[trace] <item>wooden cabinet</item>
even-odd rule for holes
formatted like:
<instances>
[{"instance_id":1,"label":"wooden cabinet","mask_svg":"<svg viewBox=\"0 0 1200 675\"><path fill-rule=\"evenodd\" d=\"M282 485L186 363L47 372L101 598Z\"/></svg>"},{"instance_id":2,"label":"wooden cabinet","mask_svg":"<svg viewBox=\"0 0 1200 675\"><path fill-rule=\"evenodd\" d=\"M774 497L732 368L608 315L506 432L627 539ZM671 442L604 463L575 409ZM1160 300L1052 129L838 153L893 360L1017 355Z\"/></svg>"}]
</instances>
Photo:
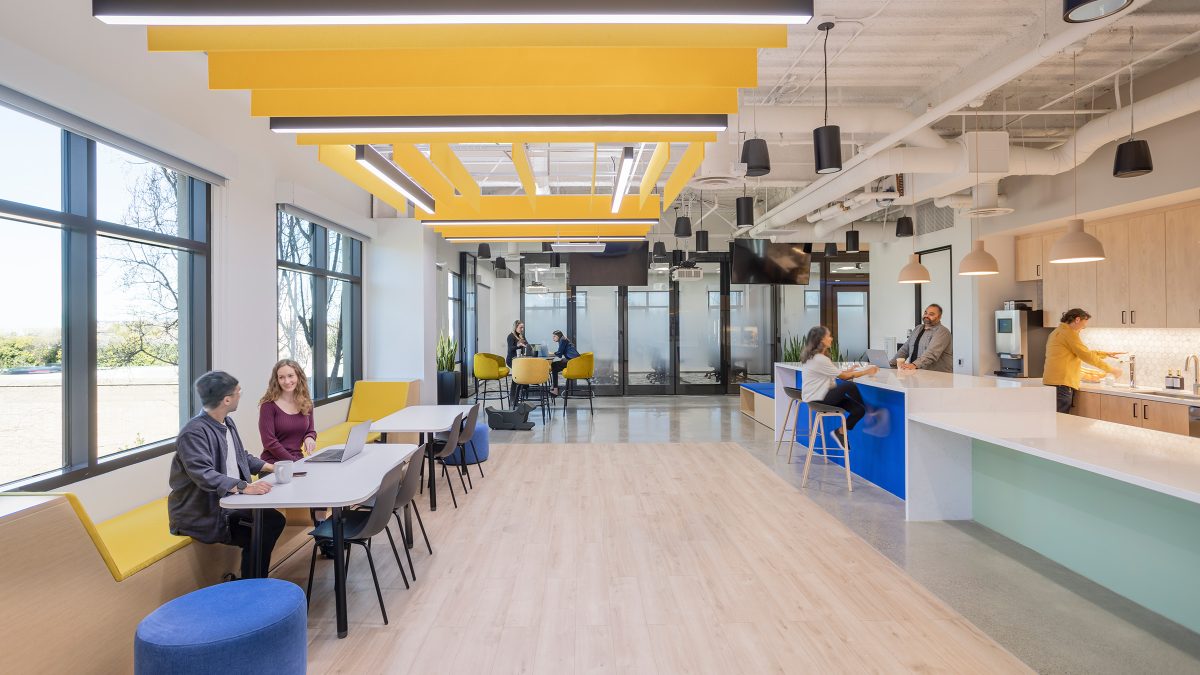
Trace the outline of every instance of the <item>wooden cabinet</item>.
<instances>
[{"instance_id":1,"label":"wooden cabinet","mask_svg":"<svg viewBox=\"0 0 1200 675\"><path fill-rule=\"evenodd\" d=\"M1144 401L1141 407L1141 426L1145 428L1183 435L1189 435L1188 406L1154 401Z\"/></svg>"},{"instance_id":2,"label":"wooden cabinet","mask_svg":"<svg viewBox=\"0 0 1200 675\"><path fill-rule=\"evenodd\" d=\"M1166 251L1165 228L1165 213L1159 213L1131 218L1128 222L1127 232L1128 250L1128 303L1130 325L1136 327L1165 327L1167 323L1165 261Z\"/></svg>"},{"instance_id":3,"label":"wooden cabinet","mask_svg":"<svg viewBox=\"0 0 1200 675\"><path fill-rule=\"evenodd\" d=\"M1129 325L1129 263L1128 220L1120 219L1106 221L1096 225L1093 233L1102 243L1106 259L1095 264L1097 304L1089 312L1093 315L1089 325L1100 327L1116 327Z\"/></svg>"},{"instance_id":4,"label":"wooden cabinet","mask_svg":"<svg viewBox=\"0 0 1200 675\"><path fill-rule=\"evenodd\" d=\"M1171 327L1193 328L1200 327L1200 205L1166 212L1165 217L1165 241L1170 244L1166 248L1165 277L1169 282L1166 289L1166 326Z\"/></svg>"},{"instance_id":5,"label":"wooden cabinet","mask_svg":"<svg viewBox=\"0 0 1200 675\"><path fill-rule=\"evenodd\" d=\"M1101 420L1134 426L1142 426L1142 409L1143 401L1129 397L1109 395L1102 395L1101 406Z\"/></svg>"},{"instance_id":6,"label":"wooden cabinet","mask_svg":"<svg viewBox=\"0 0 1200 675\"><path fill-rule=\"evenodd\" d=\"M1068 309L1069 271L1065 269L1068 265L1046 263L1042 270L1043 278L1042 300L1043 314L1043 325L1047 327L1057 327L1061 315ZM1053 244L1062 233L1055 233L1044 235L1041 239L1041 246L1047 258Z\"/></svg>"},{"instance_id":7,"label":"wooden cabinet","mask_svg":"<svg viewBox=\"0 0 1200 675\"><path fill-rule=\"evenodd\" d=\"M1016 281L1037 281L1043 279L1044 253L1042 236L1029 236L1016 239Z\"/></svg>"},{"instance_id":8,"label":"wooden cabinet","mask_svg":"<svg viewBox=\"0 0 1200 675\"><path fill-rule=\"evenodd\" d=\"M1084 391L1078 391L1075 395L1072 410L1072 414L1092 419L1103 419L1102 406L1103 400L1107 398L1114 398L1101 394Z\"/></svg>"}]
</instances>

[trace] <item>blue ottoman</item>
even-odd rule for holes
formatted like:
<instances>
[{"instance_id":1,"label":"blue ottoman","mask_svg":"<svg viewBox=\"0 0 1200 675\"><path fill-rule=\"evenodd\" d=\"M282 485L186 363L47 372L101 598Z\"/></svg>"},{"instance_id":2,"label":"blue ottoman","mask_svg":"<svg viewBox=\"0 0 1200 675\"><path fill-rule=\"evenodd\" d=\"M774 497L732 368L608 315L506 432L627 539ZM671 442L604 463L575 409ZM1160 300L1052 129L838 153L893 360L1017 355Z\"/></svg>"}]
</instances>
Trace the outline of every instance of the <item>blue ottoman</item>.
<instances>
[{"instance_id":1,"label":"blue ottoman","mask_svg":"<svg viewBox=\"0 0 1200 675\"><path fill-rule=\"evenodd\" d=\"M489 454L489 433L490 429L485 418L481 417L477 423L471 443L467 444L466 453L466 460L468 464L474 464L477 456L479 462L487 461ZM462 462L461 449L457 449L444 459L444 463L450 465L458 465Z\"/></svg>"},{"instance_id":2,"label":"blue ottoman","mask_svg":"<svg viewBox=\"0 0 1200 675\"><path fill-rule=\"evenodd\" d=\"M135 675L215 673L305 674L307 658L307 611L304 591L291 582L267 578L224 583L192 592L164 604L141 621L136 632L134 661Z\"/></svg>"}]
</instances>

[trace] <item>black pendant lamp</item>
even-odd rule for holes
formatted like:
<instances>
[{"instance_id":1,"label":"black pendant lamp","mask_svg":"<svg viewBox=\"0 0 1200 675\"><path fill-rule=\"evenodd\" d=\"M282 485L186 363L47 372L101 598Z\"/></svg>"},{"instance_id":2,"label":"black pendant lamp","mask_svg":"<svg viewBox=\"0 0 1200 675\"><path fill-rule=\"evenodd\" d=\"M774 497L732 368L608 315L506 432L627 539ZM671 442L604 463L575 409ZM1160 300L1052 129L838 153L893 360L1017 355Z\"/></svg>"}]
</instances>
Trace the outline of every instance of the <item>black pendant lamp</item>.
<instances>
[{"instance_id":1,"label":"black pendant lamp","mask_svg":"<svg viewBox=\"0 0 1200 675\"><path fill-rule=\"evenodd\" d=\"M705 252L709 250L709 234L706 230L700 229L695 232L695 250L698 252Z\"/></svg>"},{"instance_id":2,"label":"black pendant lamp","mask_svg":"<svg viewBox=\"0 0 1200 675\"><path fill-rule=\"evenodd\" d=\"M767 143L765 139L757 138L744 140L741 155L741 163L748 165L746 175L750 177L760 177L770 173L771 168Z\"/></svg>"},{"instance_id":3,"label":"black pendant lamp","mask_svg":"<svg viewBox=\"0 0 1200 675\"><path fill-rule=\"evenodd\" d=\"M553 252L553 247L551 242L541 242L541 252L546 253Z\"/></svg>"},{"instance_id":4,"label":"black pendant lamp","mask_svg":"<svg viewBox=\"0 0 1200 675\"><path fill-rule=\"evenodd\" d=\"M1132 4L1133 0L1063 0L1063 21L1070 23L1081 23L1098 20L1124 10Z\"/></svg>"},{"instance_id":5,"label":"black pendant lamp","mask_svg":"<svg viewBox=\"0 0 1200 675\"><path fill-rule=\"evenodd\" d=\"M477 258L483 260L490 259L491 257L490 245L486 243L481 243L478 247L477 254Z\"/></svg>"},{"instance_id":6,"label":"black pendant lamp","mask_svg":"<svg viewBox=\"0 0 1200 675\"><path fill-rule=\"evenodd\" d=\"M817 174L829 174L841 171L842 167L840 128L835 125L829 125L828 120L828 52L827 48L829 33L835 25L832 21L819 24L818 29L825 33L824 48L824 126L813 130L815 166Z\"/></svg>"},{"instance_id":7,"label":"black pendant lamp","mask_svg":"<svg viewBox=\"0 0 1200 675\"><path fill-rule=\"evenodd\" d=\"M690 217L685 215L681 216L677 213L674 226L674 236L678 238L687 238L693 235L692 225Z\"/></svg>"},{"instance_id":8,"label":"black pendant lamp","mask_svg":"<svg viewBox=\"0 0 1200 675\"><path fill-rule=\"evenodd\" d=\"M860 252L859 243L859 234L856 230L852 229L846 232L846 245L845 249L847 253L856 253Z\"/></svg>"},{"instance_id":9,"label":"black pendant lamp","mask_svg":"<svg viewBox=\"0 0 1200 675\"><path fill-rule=\"evenodd\" d=\"M1133 34L1131 29L1130 40L1130 72L1129 95L1130 129L1130 138L1118 146L1114 160L1113 176L1119 178L1126 178L1142 176L1153 171L1153 163L1150 148L1147 140L1134 139L1134 112L1132 58L1133 54Z\"/></svg>"},{"instance_id":10,"label":"black pendant lamp","mask_svg":"<svg viewBox=\"0 0 1200 675\"><path fill-rule=\"evenodd\" d=\"M494 261L494 271L503 271L507 270L505 261L503 257L497 257Z\"/></svg>"},{"instance_id":11,"label":"black pendant lamp","mask_svg":"<svg viewBox=\"0 0 1200 675\"><path fill-rule=\"evenodd\" d=\"M753 208L754 198L749 196L743 196L735 199L736 223L738 227L750 226L754 226L754 213Z\"/></svg>"},{"instance_id":12,"label":"black pendant lamp","mask_svg":"<svg viewBox=\"0 0 1200 675\"><path fill-rule=\"evenodd\" d=\"M838 253L837 244L832 242L825 244L824 251L825 256L830 257L836 256Z\"/></svg>"},{"instance_id":13,"label":"black pendant lamp","mask_svg":"<svg viewBox=\"0 0 1200 675\"><path fill-rule=\"evenodd\" d=\"M665 258L667 255L667 251L665 245L665 243L661 241L656 241L653 246L652 253L654 258Z\"/></svg>"},{"instance_id":14,"label":"black pendant lamp","mask_svg":"<svg viewBox=\"0 0 1200 675\"><path fill-rule=\"evenodd\" d=\"M906 215L897 218L895 234L897 238L914 237L914 222L912 218Z\"/></svg>"},{"instance_id":15,"label":"black pendant lamp","mask_svg":"<svg viewBox=\"0 0 1200 675\"><path fill-rule=\"evenodd\" d=\"M805 254L811 254L813 251L813 243L802 243L802 249Z\"/></svg>"},{"instance_id":16,"label":"black pendant lamp","mask_svg":"<svg viewBox=\"0 0 1200 675\"><path fill-rule=\"evenodd\" d=\"M551 262L550 266L553 268L559 268L561 264L560 253L553 253L551 256Z\"/></svg>"}]
</instances>

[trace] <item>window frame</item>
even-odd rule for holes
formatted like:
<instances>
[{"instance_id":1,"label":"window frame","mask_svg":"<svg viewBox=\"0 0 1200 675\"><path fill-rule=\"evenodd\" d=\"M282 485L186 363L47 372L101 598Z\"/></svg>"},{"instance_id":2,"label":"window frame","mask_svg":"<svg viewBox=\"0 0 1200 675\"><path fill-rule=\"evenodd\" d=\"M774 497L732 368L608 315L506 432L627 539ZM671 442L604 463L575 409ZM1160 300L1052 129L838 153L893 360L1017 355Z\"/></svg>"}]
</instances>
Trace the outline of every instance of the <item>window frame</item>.
<instances>
[{"instance_id":1,"label":"window frame","mask_svg":"<svg viewBox=\"0 0 1200 675\"><path fill-rule=\"evenodd\" d=\"M97 219L97 140L62 127L60 151L62 156L62 209L56 210L0 199L0 217L58 229L62 238L62 347L63 431L62 464L59 468L2 484L0 490L49 491L176 451L175 436L100 457L98 449L97 340L98 239L105 237L181 251L180 266L186 266L188 290L179 307L181 328L179 356L181 418L199 405L190 384L211 365L211 201L213 185L172 166L144 156L137 149L109 143L113 147L178 173L187 183L187 204L179 204L179 217L189 218L189 236L172 236Z\"/></svg>"},{"instance_id":2,"label":"window frame","mask_svg":"<svg viewBox=\"0 0 1200 675\"><path fill-rule=\"evenodd\" d=\"M353 384L362 379L363 366L362 357L362 321L363 253L364 241L337 225L290 204L278 203L275 227L276 237L277 271L284 270L310 275L313 281L313 321L312 371L309 375L310 388L314 404L318 407L348 398L353 394ZM352 335L351 339L349 368L351 384L347 389L329 394L327 384L328 287L330 278L350 283ZM279 234L285 216L301 219L312 227L311 238L312 264L302 264L280 259ZM328 269L329 235L331 231L342 236L350 245L350 250L343 254L347 256L349 273ZM279 299L276 291L276 327L278 331ZM317 302L317 298L324 298L324 302ZM276 336L278 354L278 332Z\"/></svg>"}]
</instances>

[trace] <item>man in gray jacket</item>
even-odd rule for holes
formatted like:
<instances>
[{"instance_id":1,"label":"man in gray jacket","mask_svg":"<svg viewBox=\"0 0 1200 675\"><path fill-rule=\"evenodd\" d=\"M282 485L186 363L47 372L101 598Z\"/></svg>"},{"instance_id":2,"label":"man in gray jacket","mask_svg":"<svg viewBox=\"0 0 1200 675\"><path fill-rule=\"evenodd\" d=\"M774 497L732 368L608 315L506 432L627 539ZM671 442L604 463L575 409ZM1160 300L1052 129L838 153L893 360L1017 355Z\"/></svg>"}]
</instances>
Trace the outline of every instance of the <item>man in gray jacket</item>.
<instances>
[{"instance_id":1,"label":"man in gray jacket","mask_svg":"<svg viewBox=\"0 0 1200 675\"><path fill-rule=\"evenodd\" d=\"M949 373L953 372L953 361L952 336L950 330L941 323L942 309L939 304L931 304L926 308L922 318L922 323L916 327L905 344L901 346L892 362L894 366L899 359L906 359L905 363L897 365L900 369L907 370L922 369Z\"/></svg>"},{"instance_id":2,"label":"man in gray jacket","mask_svg":"<svg viewBox=\"0 0 1200 675\"><path fill-rule=\"evenodd\" d=\"M168 500L170 530L173 534L191 537L201 542L231 544L242 548L241 574L244 579L254 575L251 541L253 511L222 509L219 500L229 494L263 495L271 490L270 484L263 482L248 483L252 475L273 471L273 465L247 453L230 414L237 409L242 392L237 379L222 371L212 371L199 377L194 386L204 409L184 425L176 439L176 453L172 462L169 482L171 490ZM269 561L272 549L284 528L286 520L282 513L266 508L263 513L263 559Z\"/></svg>"}]
</instances>

